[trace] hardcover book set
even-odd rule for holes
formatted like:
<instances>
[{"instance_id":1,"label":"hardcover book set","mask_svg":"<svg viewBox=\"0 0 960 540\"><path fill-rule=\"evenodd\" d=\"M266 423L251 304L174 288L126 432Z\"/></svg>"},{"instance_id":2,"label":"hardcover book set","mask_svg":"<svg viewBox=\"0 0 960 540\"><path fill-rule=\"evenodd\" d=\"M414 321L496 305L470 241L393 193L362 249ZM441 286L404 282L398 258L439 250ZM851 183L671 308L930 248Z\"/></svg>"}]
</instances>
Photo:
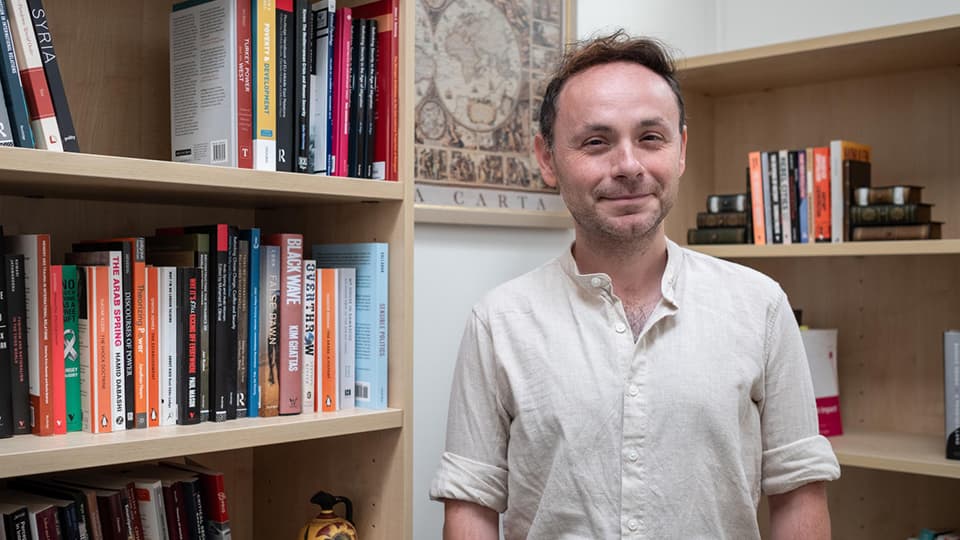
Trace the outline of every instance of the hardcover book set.
<instances>
[{"instance_id":1,"label":"hardcover book set","mask_svg":"<svg viewBox=\"0 0 960 540\"><path fill-rule=\"evenodd\" d=\"M387 347L388 249L383 243L315 244L309 252L300 233L261 235L259 228L244 229L222 224L158 229L153 237L110 238L74 243L61 264L53 264L50 234L1 235L3 263L0 305L0 438L21 434L54 435L77 431L96 433L249 417L335 411L357 407L380 409L387 407Z\"/></svg>"}]
</instances>

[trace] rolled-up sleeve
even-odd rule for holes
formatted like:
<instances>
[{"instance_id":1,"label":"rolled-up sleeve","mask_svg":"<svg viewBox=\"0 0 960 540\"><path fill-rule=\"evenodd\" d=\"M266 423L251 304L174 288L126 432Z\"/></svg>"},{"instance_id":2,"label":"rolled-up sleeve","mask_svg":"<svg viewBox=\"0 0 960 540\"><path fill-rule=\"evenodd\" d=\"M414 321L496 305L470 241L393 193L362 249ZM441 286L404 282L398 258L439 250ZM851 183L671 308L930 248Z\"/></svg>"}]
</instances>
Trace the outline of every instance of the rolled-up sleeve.
<instances>
[{"instance_id":1,"label":"rolled-up sleeve","mask_svg":"<svg viewBox=\"0 0 960 540\"><path fill-rule=\"evenodd\" d=\"M766 359L763 401L761 415L763 446L762 471L762 490L769 495L789 492L810 482L836 480L840 475L840 468L830 442L819 434L815 396L799 329L785 294L780 290L780 296L769 312L766 333Z\"/></svg>"},{"instance_id":2,"label":"rolled-up sleeve","mask_svg":"<svg viewBox=\"0 0 960 540\"><path fill-rule=\"evenodd\" d=\"M445 450L430 490L430 497L435 500L452 499L476 503L501 513L506 510L508 477L507 450L510 425L509 414L503 406L498 381L498 369L489 328L474 309L467 324L460 346L451 392L448 414Z\"/></svg>"}]
</instances>

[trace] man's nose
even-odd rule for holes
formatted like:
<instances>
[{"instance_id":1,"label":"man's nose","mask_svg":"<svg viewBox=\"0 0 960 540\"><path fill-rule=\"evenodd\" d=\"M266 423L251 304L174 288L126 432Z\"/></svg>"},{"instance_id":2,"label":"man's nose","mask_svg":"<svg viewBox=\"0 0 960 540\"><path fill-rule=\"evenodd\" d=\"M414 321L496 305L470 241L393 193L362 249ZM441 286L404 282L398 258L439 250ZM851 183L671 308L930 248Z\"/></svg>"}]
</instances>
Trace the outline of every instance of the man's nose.
<instances>
[{"instance_id":1,"label":"man's nose","mask_svg":"<svg viewBox=\"0 0 960 540\"><path fill-rule=\"evenodd\" d=\"M638 178L644 171L642 150L630 142L625 142L618 145L616 150L613 154L613 177Z\"/></svg>"}]
</instances>

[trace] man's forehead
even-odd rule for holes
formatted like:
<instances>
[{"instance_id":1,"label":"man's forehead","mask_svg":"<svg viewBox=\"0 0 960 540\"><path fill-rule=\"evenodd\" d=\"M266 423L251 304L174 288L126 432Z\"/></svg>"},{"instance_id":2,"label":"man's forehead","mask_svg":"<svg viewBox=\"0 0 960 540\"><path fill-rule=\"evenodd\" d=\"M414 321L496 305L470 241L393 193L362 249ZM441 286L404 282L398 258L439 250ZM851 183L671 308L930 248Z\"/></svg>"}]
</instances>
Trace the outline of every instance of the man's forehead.
<instances>
[{"instance_id":1,"label":"man's forehead","mask_svg":"<svg viewBox=\"0 0 960 540\"><path fill-rule=\"evenodd\" d=\"M631 102L640 102L655 108L661 104L664 108L655 117L672 121L679 118L679 106L672 88L663 77L645 66L632 62L617 61L591 67L570 77L562 87L557 99L558 116L576 115L593 108L601 108L608 103L616 105ZM632 111L626 110L619 110L623 115Z\"/></svg>"}]
</instances>

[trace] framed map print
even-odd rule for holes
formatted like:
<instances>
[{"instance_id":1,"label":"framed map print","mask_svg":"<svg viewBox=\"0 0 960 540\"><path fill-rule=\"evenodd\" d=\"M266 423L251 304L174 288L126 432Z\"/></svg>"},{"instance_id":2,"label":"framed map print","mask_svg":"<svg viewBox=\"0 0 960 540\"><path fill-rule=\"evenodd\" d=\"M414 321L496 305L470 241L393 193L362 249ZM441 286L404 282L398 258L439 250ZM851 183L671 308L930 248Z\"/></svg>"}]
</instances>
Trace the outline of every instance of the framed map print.
<instances>
[{"instance_id":1,"label":"framed map print","mask_svg":"<svg viewBox=\"0 0 960 540\"><path fill-rule=\"evenodd\" d=\"M414 113L415 121L415 168L417 221L486 224L525 224L515 216L536 213L541 217L531 222L539 226L569 226L566 211L557 191L544 184L535 158L533 140L538 130L538 117L543 91L568 41L575 37L572 28L573 0L417 0L416 12Z\"/></svg>"}]
</instances>

